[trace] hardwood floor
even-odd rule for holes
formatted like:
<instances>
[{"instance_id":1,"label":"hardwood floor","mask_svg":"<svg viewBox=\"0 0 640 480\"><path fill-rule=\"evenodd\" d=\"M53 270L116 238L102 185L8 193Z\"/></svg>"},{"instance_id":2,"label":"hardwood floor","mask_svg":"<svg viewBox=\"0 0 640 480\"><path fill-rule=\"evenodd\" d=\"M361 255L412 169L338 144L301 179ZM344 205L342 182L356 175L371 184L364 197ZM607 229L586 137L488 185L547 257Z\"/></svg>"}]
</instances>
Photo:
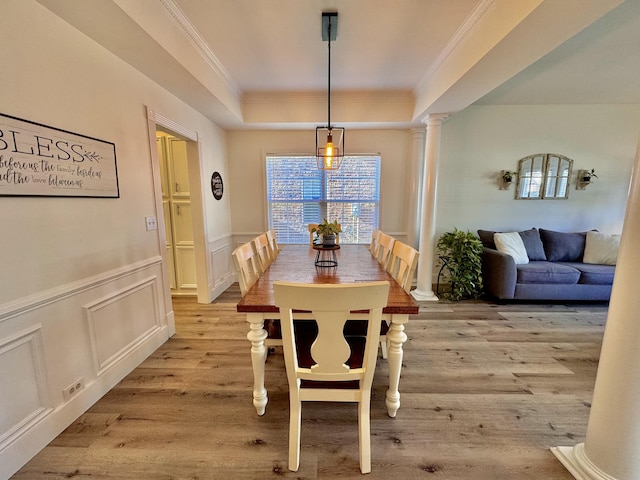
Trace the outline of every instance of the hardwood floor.
<instances>
[{"instance_id":1,"label":"hardwood floor","mask_svg":"<svg viewBox=\"0 0 640 480\"><path fill-rule=\"evenodd\" d=\"M504 479L569 480L573 478L548 450L550 446L571 445L584 441L594 380L607 311L607 304L501 304L479 301L454 302L425 302L407 326L404 363L400 387L402 405L395 420L387 417L385 403L387 363L379 358L371 406L372 472L366 479L420 479L500 480ZM265 416L258 417L251 402L252 378L246 320L234 310L240 295L237 283L211 305L200 305L190 298L174 298L177 333L12 477L17 480L81 478L102 479L170 479L363 478L359 471L356 405L312 403L303 405L301 460L299 473L287 471L288 419L288 390L281 351L269 356L266 366L266 385L270 395Z\"/></svg>"}]
</instances>

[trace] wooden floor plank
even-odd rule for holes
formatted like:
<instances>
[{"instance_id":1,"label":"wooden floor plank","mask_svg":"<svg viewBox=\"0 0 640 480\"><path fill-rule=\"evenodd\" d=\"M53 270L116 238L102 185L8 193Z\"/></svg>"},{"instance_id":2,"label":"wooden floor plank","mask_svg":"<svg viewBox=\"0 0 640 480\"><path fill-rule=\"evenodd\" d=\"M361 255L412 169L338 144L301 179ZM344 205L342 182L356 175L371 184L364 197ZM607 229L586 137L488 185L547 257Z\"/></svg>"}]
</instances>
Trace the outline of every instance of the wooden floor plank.
<instances>
[{"instance_id":1,"label":"wooden floor plank","mask_svg":"<svg viewBox=\"0 0 640 480\"><path fill-rule=\"evenodd\" d=\"M531 480L572 480L571 476L549 451L550 446L571 445L584 441L598 359L607 312L607 304L529 304L523 303L503 304L477 300L458 302L425 302L406 326L407 337L400 388L402 405L396 418L387 417L385 403L388 369L387 361L379 359L372 393L371 420L372 479ZM314 479L363 478L359 471L356 405L311 402L303 406L300 470L296 473L287 470L288 428L288 390L281 349L277 347L268 358L265 369L269 400L265 416L258 417L251 402L252 378L246 320L234 310L240 291L236 284L210 305L201 305L188 296L173 298L177 333L38 454L12 478L19 480L80 478L136 480L177 479L260 479L276 477Z\"/></svg>"}]
</instances>

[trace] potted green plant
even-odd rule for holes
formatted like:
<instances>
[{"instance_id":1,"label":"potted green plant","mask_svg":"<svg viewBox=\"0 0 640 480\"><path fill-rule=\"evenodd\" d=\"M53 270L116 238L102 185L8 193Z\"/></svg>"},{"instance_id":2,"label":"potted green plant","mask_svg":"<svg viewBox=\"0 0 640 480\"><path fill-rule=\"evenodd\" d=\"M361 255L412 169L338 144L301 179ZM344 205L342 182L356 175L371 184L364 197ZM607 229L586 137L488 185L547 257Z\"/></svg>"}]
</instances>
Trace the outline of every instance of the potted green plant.
<instances>
[{"instance_id":1,"label":"potted green plant","mask_svg":"<svg viewBox=\"0 0 640 480\"><path fill-rule=\"evenodd\" d=\"M583 170L582 173L582 182L587 183L591 182L592 178L598 178L595 172L595 169L592 168L589 172L589 170Z\"/></svg>"},{"instance_id":2,"label":"potted green plant","mask_svg":"<svg viewBox=\"0 0 640 480\"><path fill-rule=\"evenodd\" d=\"M512 183L517 174L518 173L514 171L504 170L502 174L502 180L505 184L509 184Z\"/></svg>"},{"instance_id":3,"label":"potted green plant","mask_svg":"<svg viewBox=\"0 0 640 480\"><path fill-rule=\"evenodd\" d=\"M454 228L453 232L448 232L441 235L437 243L437 247L439 251L442 264L447 270L449 274L450 291L444 297L456 301L466 298L478 298L482 292L482 279L481 256L483 248L480 239L469 231L462 231Z\"/></svg>"},{"instance_id":4,"label":"potted green plant","mask_svg":"<svg viewBox=\"0 0 640 480\"><path fill-rule=\"evenodd\" d=\"M326 218L317 227L310 230L317 235L315 236L321 237L323 245L331 246L335 244L336 235L342 232L340 224L335 219L333 222L329 222Z\"/></svg>"}]
</instances>

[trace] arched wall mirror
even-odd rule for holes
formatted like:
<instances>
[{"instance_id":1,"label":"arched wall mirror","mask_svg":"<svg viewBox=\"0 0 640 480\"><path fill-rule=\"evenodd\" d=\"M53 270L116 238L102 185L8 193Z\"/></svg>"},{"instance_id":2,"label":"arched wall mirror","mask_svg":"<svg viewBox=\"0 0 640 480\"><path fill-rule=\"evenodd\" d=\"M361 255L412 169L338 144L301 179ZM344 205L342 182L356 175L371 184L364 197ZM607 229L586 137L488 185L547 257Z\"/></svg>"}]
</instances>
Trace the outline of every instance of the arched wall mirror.
<instances>
[{"instance_id":1,"label":"arched wall mirror","mask_svg":"<svg viewBox=\"0 0 640 480\"><path fill-rule=\"evenodd\" d=\"M547 153L528 156L519 160L518 171L518 185L516 191L516 199L568 199L569 183L571 176L573 160L558 154Z\"/></svg>"}]
</instances>

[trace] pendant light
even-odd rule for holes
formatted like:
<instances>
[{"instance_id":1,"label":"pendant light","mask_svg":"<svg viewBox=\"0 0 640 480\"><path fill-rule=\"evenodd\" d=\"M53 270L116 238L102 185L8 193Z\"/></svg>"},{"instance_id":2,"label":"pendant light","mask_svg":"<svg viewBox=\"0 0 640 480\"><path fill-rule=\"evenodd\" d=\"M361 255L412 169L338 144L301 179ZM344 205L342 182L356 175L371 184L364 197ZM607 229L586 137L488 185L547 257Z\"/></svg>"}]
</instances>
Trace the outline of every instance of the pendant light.
<instances>
[{"instance_id":1,"label":"pendant light","mask_svg":"<svg viewBox=\"0 0 640 480\"><path fill-rule=\"evenodd\" d=\"M336 39L337 35L337 30L338 12L322 12L322 40L328 42L328 78L327 101L328 119L326 127L316 127L316 158L318 168L322 170L335 170L340 167L344 154L344 128L332 126L330 118L331 108L331 41Z\"/></svg>"}]
</instances>

